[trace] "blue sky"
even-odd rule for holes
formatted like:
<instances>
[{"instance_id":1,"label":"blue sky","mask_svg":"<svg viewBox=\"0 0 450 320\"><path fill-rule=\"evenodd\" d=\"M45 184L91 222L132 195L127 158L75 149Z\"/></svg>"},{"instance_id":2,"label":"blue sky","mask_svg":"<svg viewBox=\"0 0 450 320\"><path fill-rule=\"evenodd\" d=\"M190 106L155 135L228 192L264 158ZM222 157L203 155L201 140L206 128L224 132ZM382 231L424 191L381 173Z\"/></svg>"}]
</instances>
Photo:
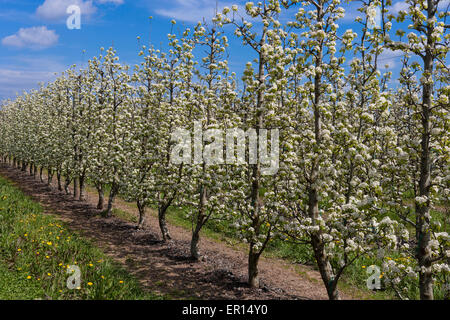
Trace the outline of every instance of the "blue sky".
<instances>
[{"instance_id":1,"label":"blue sky","mask_svg":"<svg viewBox=\"0 0 450 320\"><path fill-rule=\"evenodd\" d=\"M176 28L182 30L184 26L191 26L204 17L212 18L216 7L216 1L212 0L0 0L0 100L14 97L17 92L37 87L38 81L46 82L55 78L54 73L60 73L73 64L86 65L87 60L99 54L99 47L108 47L114 44L121 61L132 65L139 62L137 36L141 37L141 44L150 42L157 47L167 44L167 34L171 31L171 19L177 20ZM239 41L232 41L229 60L233 71L239 71L251 57L247 48L242 47ZM77 4L81 9L81 30L69 30L66 25L66 21L69 16L66 12L67 6ZM343 5L347 12L347 16L340 24L342 29L353 28L356 32L353 20L358 14L356 10L358 3ZM399 55L388 51L383 57L383 64L388 63L393 68L398 67ZM234 4L243 5L247 1L235 0L219 1L219 9ZM405 4L401 0L394 1L393 10L401 9Z\"/></svg>"}]
</instances>

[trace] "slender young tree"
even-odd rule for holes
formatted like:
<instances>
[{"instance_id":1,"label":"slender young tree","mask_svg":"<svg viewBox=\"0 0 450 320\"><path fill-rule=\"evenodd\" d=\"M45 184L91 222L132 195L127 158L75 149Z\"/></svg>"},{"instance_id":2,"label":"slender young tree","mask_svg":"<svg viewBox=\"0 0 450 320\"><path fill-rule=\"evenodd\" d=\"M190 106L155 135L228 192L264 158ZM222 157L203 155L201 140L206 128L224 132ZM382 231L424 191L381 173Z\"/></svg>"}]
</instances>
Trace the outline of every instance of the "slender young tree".
<instances>
[{"instance_id":1,"label":"slender young tree","mask_svg":"<svg viewBox=\"0 0 450 320\"><path fill-rule=\"evenodd\" d=\"M420 299L430 300L434 298L434 280L438 274L448 273L449 237L434 213L441 203L445 204L448 199L448 181L449 154L448 143L448 92L449 70L446 64L449 48L449 36L447 30L446 19L449 14L442 1L424 0L407 1L407 9L399 11L397 15L389 14L388 19L393 21L410 23L408 27L411 31L404 37L405 32L399 28L396 33L397 41L386 35L385 41L388 48L405 53L400 79L401 86L393 111L393 120L399 134L397 153L391 157L390 179L385 180L395 194L394 211L406 224L413 227L415 232L414 246L405 248L405 256L415 258L416 266L407 266L389 261L384 264L392 286L397 287L396 291L401 298L406 293L398 286L404 283L399 275L415 277L417 272ZM413 193L413 207L406 205L407 197ZM397 173L393 172L393 166L401 170Z\"/></svg>"}]
</instances>

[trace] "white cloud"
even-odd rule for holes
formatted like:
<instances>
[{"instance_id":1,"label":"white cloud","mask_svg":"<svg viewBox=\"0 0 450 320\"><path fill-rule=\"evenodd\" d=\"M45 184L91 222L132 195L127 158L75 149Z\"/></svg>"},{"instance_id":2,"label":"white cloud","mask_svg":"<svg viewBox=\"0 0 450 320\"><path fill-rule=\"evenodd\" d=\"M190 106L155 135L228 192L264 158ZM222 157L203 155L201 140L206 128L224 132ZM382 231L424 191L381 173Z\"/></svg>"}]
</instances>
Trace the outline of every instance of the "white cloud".
<instances>
[{"instance_id":1,"label":"white cloud","mask_svg":"<svg viewBox=\"0 0 450 320\"><path fill-rule=\"evenodd\" d=\"M388 8L391 14L398 14L400 10L407 11L410 5L408 4L404 1L399 1L395 3L392 6ZM441 10L446 10L450 4L450 0L441 0L438 5L438 9Z\"/></svg>"},{"instance_id":2,"label":"white cloud","mask_svg":"<svg viewBox=\"0 0 450 320\"><path fill-rule=\"evenodd\" d=\"M409 6L410 5L403 1L402 1L394 3L390 8L387 9L393 14L397 14L401 11L407 11Z\"/></svg>"},{"instance_id":3,"label":"white cloud","mask_svg":"<svg viewBox=\"0 0 450 320\"><path fill-rule=\"evenodd\" d=\"M394 50L386 49L379 55L378 60L378 64L383 70L385 66L388 66L388 69L392 69L400 65L397 63L400 62L404 53L400 50Z\"/></svg>"},{"instance_id":4,"label":"white cloud","mask_svg":"<svg viewBox=\"0 0 450 320\"><path fill-rule=\"evenodd\" d=\"M363 17L364 15L364 13L362 13L357 10L360 6L360 4L356 2L352 1L351 2L344 7L343 7L345 11L345 15L342 19L338 21L338 23L341 21L345 23L353 23L358 16Z\"/></svg>"},{"instance_id":5,"label":"white cloud","mask_svg":"<svg viewBox=\"0 0 450 320\"><path fill-rule=\"evenodd\" d=\"M392 72L394 68L401 66L401 60L404 54L401 50L396 50L384 49L382 53L378 55L377 62L378 68L382 73L386 71L386 69L388 69ZM348 60L347 63L349 65L357 59L361 59L356 57Z\"/></svg>"},{"instance_id":6,"label":"white cloud","mask_svg":"<svg viewBox=\"0 0 450 320\"><path fill-rule=\"evenodd\" d=\"M15 34L6 37L2 39L2 44L6 46L10 46L19 48L23 48L25 47L35 49L43 49L51 46L57 43L59 37L54 30L48 30L46 26L39 26L41 27L22 28Z\"/></svg>"},{"instance_id":7,"label":"white cloud","mask_svg":"<svg viewBox=\"0 0 450 320\"><path fill-rule=\"evenodd\" d=\"M55 73L59 73L67 68L66 64L62 62L62 57L54 56L37 57L25 56L16 56L12 57L0 58L0 100L15 97L17 93L21 94L23 90L28 91L33 88L38 88L38 83L52 81L56 78Z\"/></svg>"},{"instance_id":8,"label":"white cloud","mask_svg":"<svg viewBox=\"0 0 450 320\"><path fill-rule=\"evenodd\" d=\"M439 2L438 7L439 10L447 10L449 8L450 4L450 0L443 0Z\"/></svg>"},{"instance_id":9,"label":"white cloud","mask_svg":"<svg viewBox=\"0 0 450 320\"><path fill-rule=\"evenodd\" d=\"M29 71L6 69L0 68L0 92L4 95L8 95L10 96L21 90L27 90L32 87L36 85L40 82L45 82L50 79L54 78L54 73L46 71Z\"/></svg>"},{"instance_id":10,"label":"white cloud","mask_svg":"<svg viewBox=\"0 0 450 320\"><path fill-rule=\"evenodd\" d=\"M195 23L203 20L203 18L209 20L214 17L216 10L216 2L211 0L172 0L169 7L167 2L164 2L165 8L156 9L155 12L159 15L175 19L180 21L193 22ZM219 12L226 6L231 7L233 3L219 3L218 8Z\"/></svg>"},{"instance_id":11,"label":"white cloud","mask_svg":"<svg viewBox=\"0 0 450 320\"><path fill-rule=\"evenodd\" d=\"M37 16L43 19L53 21L54 21L69 17L66 12L67 8L71 5L79 5L81 12L81 14L89 16L93 14L97 11L97 8L93 5L93 1L73 0L45 0L43 4L38 7L36 11Z\"/></svg>"}]
</instances>

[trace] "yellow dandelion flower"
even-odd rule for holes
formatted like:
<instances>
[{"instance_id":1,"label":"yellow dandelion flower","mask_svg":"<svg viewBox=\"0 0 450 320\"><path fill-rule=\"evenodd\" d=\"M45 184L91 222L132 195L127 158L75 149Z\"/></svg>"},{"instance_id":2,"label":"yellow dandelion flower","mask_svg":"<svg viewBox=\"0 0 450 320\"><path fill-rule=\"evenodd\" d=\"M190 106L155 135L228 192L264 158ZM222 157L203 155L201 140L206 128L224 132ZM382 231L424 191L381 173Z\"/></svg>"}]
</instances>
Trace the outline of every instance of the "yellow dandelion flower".
<instances>
[{"instance_id":1,"label":"yellow dandelion flower","mask_svg":"<svg viewBox=\"0 0 450 320\"><path fill-rule=\"evenodd\" d=\"M363 269L367 267L363 265L362 267Z\"/></svg>"},{"instance_id":2,"label":"yellow dandelion flower","mask_svg":"<svg viewBox=\"0 0 450 320\"><path fill-rule=\"evenodd\" d=\"M94 284L91 282L86 283L90 286L92 286Z\"/></svg>"},{"instance_id":3,"label":"yellow dandelion flower","mask_svg":"<svg viewBox=\"0 0 450 320\"><path fill-rule=\"evenodd\" d=\"M46 243L48 244L47 245L51 246L52 244L52 242L50 241Z\"/></svg>"},{"instance_id":4,"label":"yellow dandelion flower","mask_svg":"<svg viewBox=\"0 0 450 320\"><path fill-rule=\"evenodd\" d=\"M18 252L22 251L20 248L17 250Z\"/></svg>"},{"instance_id":5,"label":"yellow dandelion flower","mask_svg":"<svg viewBox=\"0 0 450 320\"><path fill-rule=\"evenodd\" d=\"M121 280L121 281L118 282L121 284L123 284L125 282Z\"/></svg>"},{"instance_id":6,"label":"yellow dandelion flower","mask_svg":"<svg viewBox=\"0 0 450 320\"><path fill-rule=\"evenodd\" d=\"M32 277L31 276L27 276L27 279L31 279Z\"/></svg>"},{"instance_id":7,"label":"yellow dandelion flower","mask_svg":"<svg viewBox=\"0 0 450 320\"><path fill-rule=\"evenodd\" d=\"M51 276L51 273L47 273L48 276Z\"/></svg>"}]
</instances>

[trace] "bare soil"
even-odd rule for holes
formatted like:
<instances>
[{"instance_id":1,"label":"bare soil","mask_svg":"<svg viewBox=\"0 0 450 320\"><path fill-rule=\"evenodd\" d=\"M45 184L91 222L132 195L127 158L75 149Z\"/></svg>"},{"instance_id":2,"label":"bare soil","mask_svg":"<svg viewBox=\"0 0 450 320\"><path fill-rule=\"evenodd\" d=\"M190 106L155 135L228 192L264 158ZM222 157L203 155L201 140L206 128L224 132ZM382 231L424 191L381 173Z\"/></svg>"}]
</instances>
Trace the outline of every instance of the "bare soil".
<instances>
[{"instance_id":1,"label":"bare soil","mask_svg":"<svg viewBox=\"0 0 450 320\"><path fill-rule=\"evenodd\" d=\"M327 299L327 295L318 272L307 266L290 263L284 260L262 257L259 265L261 284L261 289L252 289L246 284L247 274L247 255L243 249L232 247L228 244L203 237L200 244L202 254L204 258L200 261L193 261L189 258L189 244L191 235L189 231L177 226L168 225L173 240L167 243L161 241L157 218L151 214L147 214L145 228L136 231L136 225L116 217L106 218L100 216L96 208L97 198L96 194L87 192L87 201L74 200L72 196L59 192L54 184L50 187L26 173L2 163L0 167L0 175L8 179L26 194L42 204L45 214L53 214L66 223L70 229L78 232L98 246L109 256L121 264L140 281L143 288L162 295L169 299L246 299L265 300L288 299L292 300L319 299ZM136 216L138 210L134 210L119 198L115 206ZM342 299L352 299L349 295L341 292Z\"/></svg>"}]
</instances>

